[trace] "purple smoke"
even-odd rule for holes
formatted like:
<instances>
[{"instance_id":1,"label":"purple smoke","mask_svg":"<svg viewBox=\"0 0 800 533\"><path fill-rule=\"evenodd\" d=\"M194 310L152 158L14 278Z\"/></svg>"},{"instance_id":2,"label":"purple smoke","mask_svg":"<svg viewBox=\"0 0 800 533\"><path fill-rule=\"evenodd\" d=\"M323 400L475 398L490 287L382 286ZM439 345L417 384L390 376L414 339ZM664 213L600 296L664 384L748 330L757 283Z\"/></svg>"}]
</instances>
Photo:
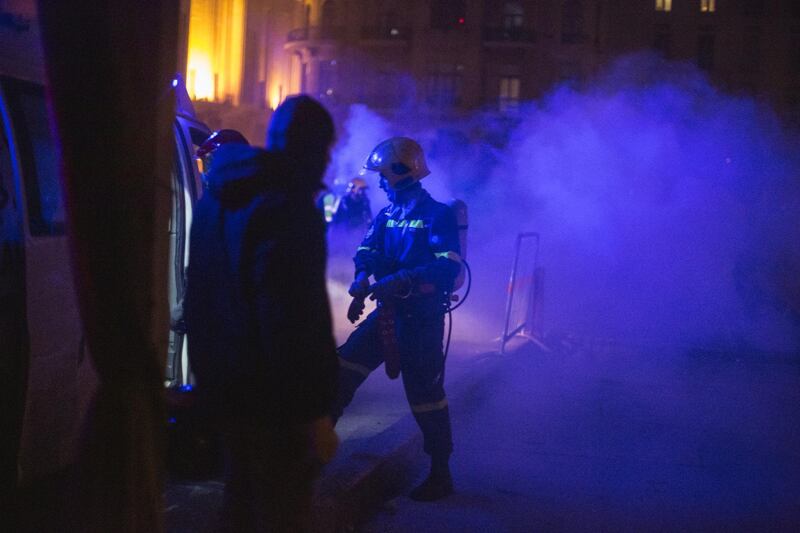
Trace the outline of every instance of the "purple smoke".
<instances>
[{"instance_id":1,"label":"purple smoke","mask_svg":"<svg viewBox=\"0 0 800 533\"><path fill-rule=\"evenodd\" d=\"M489 340L500 333L514 239L519 231L538 231L542 238L540 261L546 271L545 330L681 346L745 347L769 350L797 350L800 309L800 167L796 133L783 128L776 115L750 98L725 94L712 87L702 73L690 65L666 63L649 55L624 57L586 88L557 87L541 101L524 103L511 118L481 111L458 119L431 121L422 113L407 112L387 118L363 106L352 106L331 165L331 179L347 179L357 172L372 147L385 137L403 134L418 139L427 152L432 174L423 183L438 200L465 199L470 209L469 259L474 273L473 296L456 318L455 337ZM332 263L342 265L353 253L331 242ZM370 194L375 212L387 202L374 182Z\"/></svg>"}]
</instances>

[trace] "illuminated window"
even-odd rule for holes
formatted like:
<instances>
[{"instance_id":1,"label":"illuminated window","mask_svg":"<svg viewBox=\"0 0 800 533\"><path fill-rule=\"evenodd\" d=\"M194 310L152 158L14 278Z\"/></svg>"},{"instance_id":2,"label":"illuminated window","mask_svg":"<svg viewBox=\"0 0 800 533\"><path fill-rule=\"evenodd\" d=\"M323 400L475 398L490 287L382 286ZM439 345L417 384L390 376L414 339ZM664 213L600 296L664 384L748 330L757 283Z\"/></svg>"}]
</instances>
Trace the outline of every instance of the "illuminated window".
<instances>
[{"instance_id":1,"label":"illuminated window","mask_svg":"<svg viewBox=\"0 0 800 533\"><path fill-rule=\"evenodd\" d=\"M715 12L715 0L701 0L700 5L700 11L708 13Z\"/></svg>"},{"instance_id":2,"label":"illuminated window","mask_svg":"<svg viewBox=\"0 0 800 533\"><path fill-rule=\"evenodd\" d=\"M672 0L656 0L655 7L656 11L668 12L671 11L672 4Z\"/></svg>"},{"instance_id":3,"label":"illuminated window","mask_svg":"<svg viewBox=\"0 0 800 533\"><path fill-rule=\"evenodd\" d=\"M502 77L499 81L499 98L498 102L500 111L504 111L518 107L520 99L520 79L517 77Z\"/></svg>"}]
</instances>

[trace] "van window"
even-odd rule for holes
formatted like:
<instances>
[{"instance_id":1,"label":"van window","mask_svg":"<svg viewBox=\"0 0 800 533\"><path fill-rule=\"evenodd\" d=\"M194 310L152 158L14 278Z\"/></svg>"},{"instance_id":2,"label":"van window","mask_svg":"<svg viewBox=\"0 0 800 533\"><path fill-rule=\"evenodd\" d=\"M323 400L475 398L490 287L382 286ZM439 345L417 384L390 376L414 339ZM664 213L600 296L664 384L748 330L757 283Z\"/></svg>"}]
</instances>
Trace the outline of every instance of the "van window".
<instances>
[{"instance_id":1,"label":"van window","mask_svg":"<svg viewBox=\"0 0 800 533\"><path fill-rule=\"evenodd\" d=\"M176 133L176 152L175 163L178 167L179 178L179 182L184 187L188 187L187 192L190 205L194 205L195 201L198 197L194 177L192 173L186 174L186 169L197 168L198 164L195 157L196 149L209 135L196 128L190 126L188 129L191 143L188 143L186 137L179 121L176 121L175 127ZM185 160L186 166L181 165L181 160Z\"/></svg>"},{"instance_id":2,"label":"van window","mask_svg":"<svg viewBox=\"0 0 800 533\"><path fill-rule=\"evenodd\" d=\"M26 82L4 78L2 82L7 98L17 147L20 153L25 187L29 227L31 234L37 236L60 235L65 232L65 217L61 186L59 181L57 144L50 128L45 102L44 91L41 86Z\"/></svg>"},{"instance_id":3,"label":"van window","mask_svg":"<svg viewBox=\"0 0 800 533\"><path fill-rule=\"evenodd\" d=\"M22 241L22 235L18 227L17 211L15 189L13 181L13 171L10 154L10 149L2 123L2 117L0 117L0 277L5 265L5 244L12 243L19 245Z\"/></svg>"},{"instance_id":4,"label":"van window","mask_svg":"<svg viewBox=\"0 0 800 533\"><path fill-rule=\"evenodd\" d=\"M19 291L21 276L23 270L22 253L23 239L20 227L21 220L18 214L17 198L13 180L13 171L9 144L6 137L2 116L0 116L0 303L0 347L2 347L2 342L5 331L3 327L9 294Z\"/></svg>"}]
</instances>

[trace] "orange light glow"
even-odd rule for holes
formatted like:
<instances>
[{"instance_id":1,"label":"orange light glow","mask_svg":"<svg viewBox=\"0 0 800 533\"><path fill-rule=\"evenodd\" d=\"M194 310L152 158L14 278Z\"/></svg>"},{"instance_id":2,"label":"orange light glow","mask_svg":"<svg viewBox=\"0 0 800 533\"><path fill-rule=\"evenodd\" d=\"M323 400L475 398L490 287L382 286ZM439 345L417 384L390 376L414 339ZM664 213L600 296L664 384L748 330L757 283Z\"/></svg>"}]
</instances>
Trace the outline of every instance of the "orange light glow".
<instances>
[{"instance_id":1,"label":"orange light glow","mask_svg":"<svg viewBox=\"0 0 800 533\"><path fill-rule=\"evenodd\" d=\"M272 89L269 99L269 104L271 109L276 109L280 104L280 96L279 91L276 87Z\"/></svg>"},{"instance_id":2,"label":"orange light glow","mask_svg":"<svg viewBox=\"0 0 800 533\"><path fill-rule=\"evenodd\" d=\"M201 52L190 48L188 63L187 89L192 98L196 100L214 100L214 90L213 73L209 57Z\"/></svg>"},{"instance_id":3,"label":"orange light glow","mask_svg":"<svg viewBox=\"0 0 800 533\"><path fill-rule=\"evenodd\" d=\"M239 99L244 43L245 0L192 0L190 8L187 67L187 89L191 97L196 100L224 101L229 100L236 105Z\"/></svg>"}]
</instances>

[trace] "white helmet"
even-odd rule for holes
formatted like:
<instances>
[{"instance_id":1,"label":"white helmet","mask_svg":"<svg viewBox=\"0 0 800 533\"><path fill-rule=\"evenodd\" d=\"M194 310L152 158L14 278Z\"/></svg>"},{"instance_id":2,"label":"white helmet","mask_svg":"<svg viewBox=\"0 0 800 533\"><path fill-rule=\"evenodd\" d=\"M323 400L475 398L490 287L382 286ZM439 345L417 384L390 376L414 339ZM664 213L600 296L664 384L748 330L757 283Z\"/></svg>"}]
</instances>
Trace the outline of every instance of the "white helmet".
<instances>
[{"instance_id":1,"label":"white helmet","mask_svg":"<svg viewBox=\"0 0 800 533\"><path fill-rule=\"evenodd\" d=\"M372 151L360 172L362 176L368 171L378 171L387 181L389 186L395 190L401 190L406 188L430 174L422 149L416 141L406 137L393 137L378 144Z\"/></svg>"}]
</instances>

